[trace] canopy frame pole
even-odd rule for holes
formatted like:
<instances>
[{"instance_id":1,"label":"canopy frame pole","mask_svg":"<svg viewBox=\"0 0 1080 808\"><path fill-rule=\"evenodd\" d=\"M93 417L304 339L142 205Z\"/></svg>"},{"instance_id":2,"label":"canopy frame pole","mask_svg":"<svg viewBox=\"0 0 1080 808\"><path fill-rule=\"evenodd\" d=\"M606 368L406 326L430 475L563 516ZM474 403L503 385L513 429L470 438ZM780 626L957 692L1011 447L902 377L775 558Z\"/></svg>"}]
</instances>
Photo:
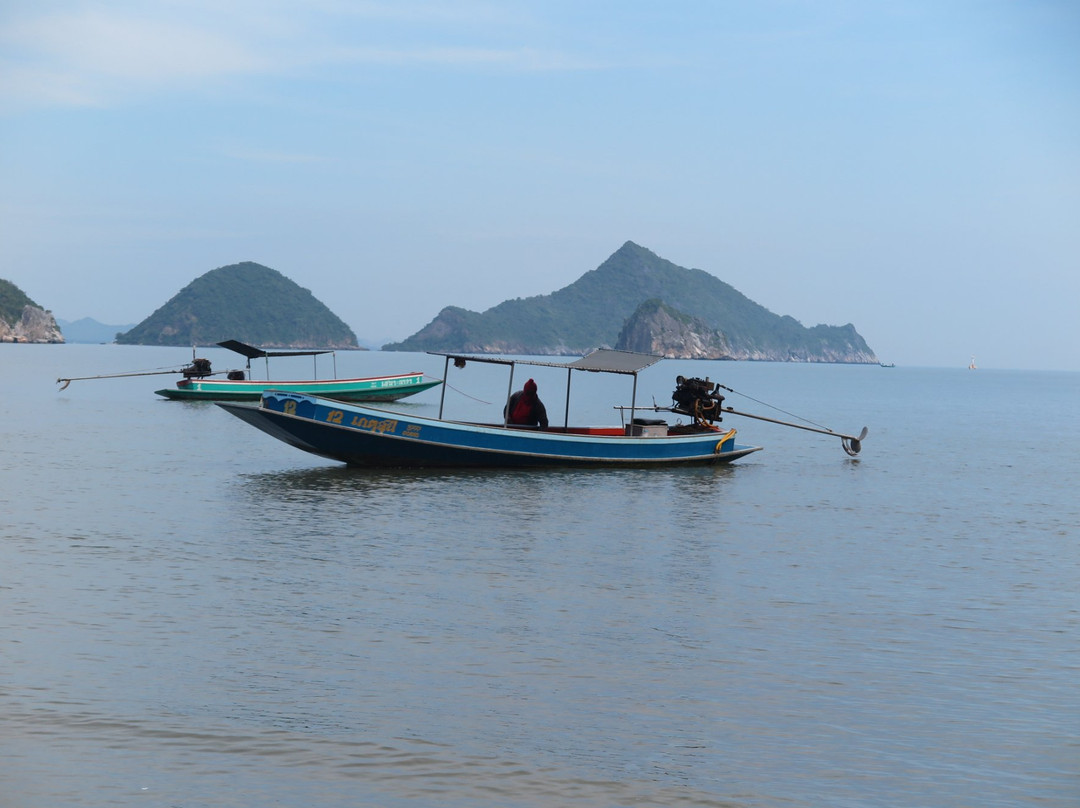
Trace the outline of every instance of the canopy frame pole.
<instances>
[{"instance_id":1,"label":"canopy frame pole","mask_svg":"<svg viewBox=\"0 0 1080 808\"><path fill-rule=\"evenodd\" d=\"M504 419L503 426L508 428L512 414L509 405L510 398L513 392L515 364L514 362L510 362L510 370L508 387L508 391L506 397L506 404L504 407Z\"/></svg>"},{"instance_id":2,"label":"canopy frame pole","mask_svg":"<svg viewBox=\"0 0 1080 808\"><path fill-rule=\"evenodd\" d=\"M572 369L568 368L567 371L567 380L564 415L564 432L568 431L569 427L570 390L571 386L571 381Z\"/></svg>"},{"instance_id":3,"label":"canopy frame pole","mask_svg":"<svg viewBox=\"0 0 1080 808\"><path fill-rule=\"evenodd\" d=\"M446 391L449 365L450 361L450 356L448 355L445 357L443 381L440 398L439 415L439 420L443 420L443 414Z\"/></svg>"}]
</instances>

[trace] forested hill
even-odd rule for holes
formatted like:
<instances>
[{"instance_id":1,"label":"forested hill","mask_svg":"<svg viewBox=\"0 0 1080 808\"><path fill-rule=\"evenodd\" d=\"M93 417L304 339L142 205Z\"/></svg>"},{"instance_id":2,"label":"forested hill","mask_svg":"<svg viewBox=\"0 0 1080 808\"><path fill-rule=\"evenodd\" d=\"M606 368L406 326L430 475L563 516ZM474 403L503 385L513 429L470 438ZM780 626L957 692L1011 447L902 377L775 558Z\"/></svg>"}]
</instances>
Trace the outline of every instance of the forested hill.
<instances>
[{"instance_id":1,"label":"forested hill","mask_svg":"<svg viewBox=\"0 0 1080 808\"><path fill-rule=\"evenodd\" d=\"M877 357L851 324L840 326L817 325L809 329L790 316L778 316L704 270L682 268L629 240L599 267L588 272L572 284L548 295L506 301L482 313L449 306L422 330L402 342L384 346L384 350L440 350L537 355L577 355L600 346L614 346L625 323L643 301L659 300L672 309L701 321L725 337L733 359L824 362L877 363Z\"/></svg>"},{"instance_id":2,"label":"forested hill","mask_svg":"<svg viewBox=\"0 0 1080 808\"><path fill-rule=\"evenodd\" d=\"M353 331L310 292L275 270L253 262L244 262L211 270L193 281L146 319L127 332L117 335L116 341L121 344L193 346L213 344L230 339L268 348L358 348L357 339Z\"/></svg>"}]
</instances>

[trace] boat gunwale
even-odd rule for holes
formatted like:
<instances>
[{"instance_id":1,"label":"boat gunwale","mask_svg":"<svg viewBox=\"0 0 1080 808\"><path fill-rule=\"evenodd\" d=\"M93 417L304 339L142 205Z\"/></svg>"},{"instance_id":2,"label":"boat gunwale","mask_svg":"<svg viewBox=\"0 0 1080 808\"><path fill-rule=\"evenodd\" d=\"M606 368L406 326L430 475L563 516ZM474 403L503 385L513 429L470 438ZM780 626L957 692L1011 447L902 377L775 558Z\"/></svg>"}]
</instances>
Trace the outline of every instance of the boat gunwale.
<instances>
[{"instance_id":1,"label":"boat gunwale","mask_svg":"<svg viewBox=\"0 0 1080 808\"><path fill-rule=\"evenodd\" d=\"M299 379L285 380L269 379L265 380L253 379L220 379L192 377L179 380L175 383L177 387L188 386L195 383L217 385L261 386L268 390L275 389L279 385L315 385L331 384L342 385L360 382L365 382L400 379L417 377L421 380L417 384L427 383L422 380L429 377L423 372L409 373L364 377L321 379Z\"/></svg>"},{"instance_id":2,"label":"boat gunwale","mask_svg":"<svg viewBox=\"0 0 1080 808\"><path fill-rule=\"evenodd\" d=\"M367 401L377 402L394 401L428 390L442 384L441 380L421 372L387 376L368 377L361 379L335 379L292 381L260 380L185 379L177 382L175 386L156 390L156 394L170 400L193 401L231 400L252 402L260 400L270 389L301 395L311 395L337 401L357 403ZM382 381L392 382L384 385Z\"/></svg>"}]
</instances>

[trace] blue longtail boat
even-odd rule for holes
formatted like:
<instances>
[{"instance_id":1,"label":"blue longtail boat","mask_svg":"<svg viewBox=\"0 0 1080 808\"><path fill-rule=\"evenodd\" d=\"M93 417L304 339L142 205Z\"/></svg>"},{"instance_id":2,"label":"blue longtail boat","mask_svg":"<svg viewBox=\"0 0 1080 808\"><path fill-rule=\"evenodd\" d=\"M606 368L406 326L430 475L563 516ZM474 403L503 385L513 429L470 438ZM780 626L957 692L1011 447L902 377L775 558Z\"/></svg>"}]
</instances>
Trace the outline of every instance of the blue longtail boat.
<instances>
[{"instance_id":1,"label":"blue longtail boat","mask_svg":"<svg viewBox=\"0 0 1080 808\"><path fill-rule=\"evenodd\" d=\"M508 365L510 369L509 389L513 389L514 367L524 364L567 369L567 415L563 425L524 427L508 423L483 423L443 419L445 384L437 418L433 418L281 390L266 390L258 406L224 403L217 405L265 432L301 450L356 466L423 467L473 467L614 466L727 463L761 449L736 443L736 429L723 429L712 423L720 418L722 397L699 380L680 380L681 402L666 410L691 417L688 423L669 424L661 419L638 417L638 413L662 408L636 406L637 374L663 357L604 349L566 364L507 358L444 353L447 374L451 363L460 369L470 362ZM623 423L612 426L574 426L569 423L570 377L575 370L633 376L633 399L629 407L619 407Z\"/></svg>"}]
</instances>

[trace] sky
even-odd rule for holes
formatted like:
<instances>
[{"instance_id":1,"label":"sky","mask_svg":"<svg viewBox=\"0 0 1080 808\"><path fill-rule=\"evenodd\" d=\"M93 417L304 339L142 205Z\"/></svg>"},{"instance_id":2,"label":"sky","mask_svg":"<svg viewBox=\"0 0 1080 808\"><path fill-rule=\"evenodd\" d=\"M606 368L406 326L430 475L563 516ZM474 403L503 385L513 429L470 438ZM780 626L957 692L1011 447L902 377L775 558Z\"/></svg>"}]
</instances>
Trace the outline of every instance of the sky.
<instances>
[{"instance_id":1,"label":"sky","mask_svg":"<svg viewBox=\"0 0 1080 808\"><path fill-rule=\"evenodd\" d=\"M852 323L882 361L911 366L990 368L1080 371L1080 5L1070 0L743 0L452 1L374 0L184 0L93 2L0 0L0 273L60 319L137 324L201 274L242 260L263 263L308 289L370 345L404 338L426 326L447 304L481 312L505 300L552 293L599 266L628 239L679 265L706 270L770 310L810 325Z\"/></svg>"}]
</instances>

